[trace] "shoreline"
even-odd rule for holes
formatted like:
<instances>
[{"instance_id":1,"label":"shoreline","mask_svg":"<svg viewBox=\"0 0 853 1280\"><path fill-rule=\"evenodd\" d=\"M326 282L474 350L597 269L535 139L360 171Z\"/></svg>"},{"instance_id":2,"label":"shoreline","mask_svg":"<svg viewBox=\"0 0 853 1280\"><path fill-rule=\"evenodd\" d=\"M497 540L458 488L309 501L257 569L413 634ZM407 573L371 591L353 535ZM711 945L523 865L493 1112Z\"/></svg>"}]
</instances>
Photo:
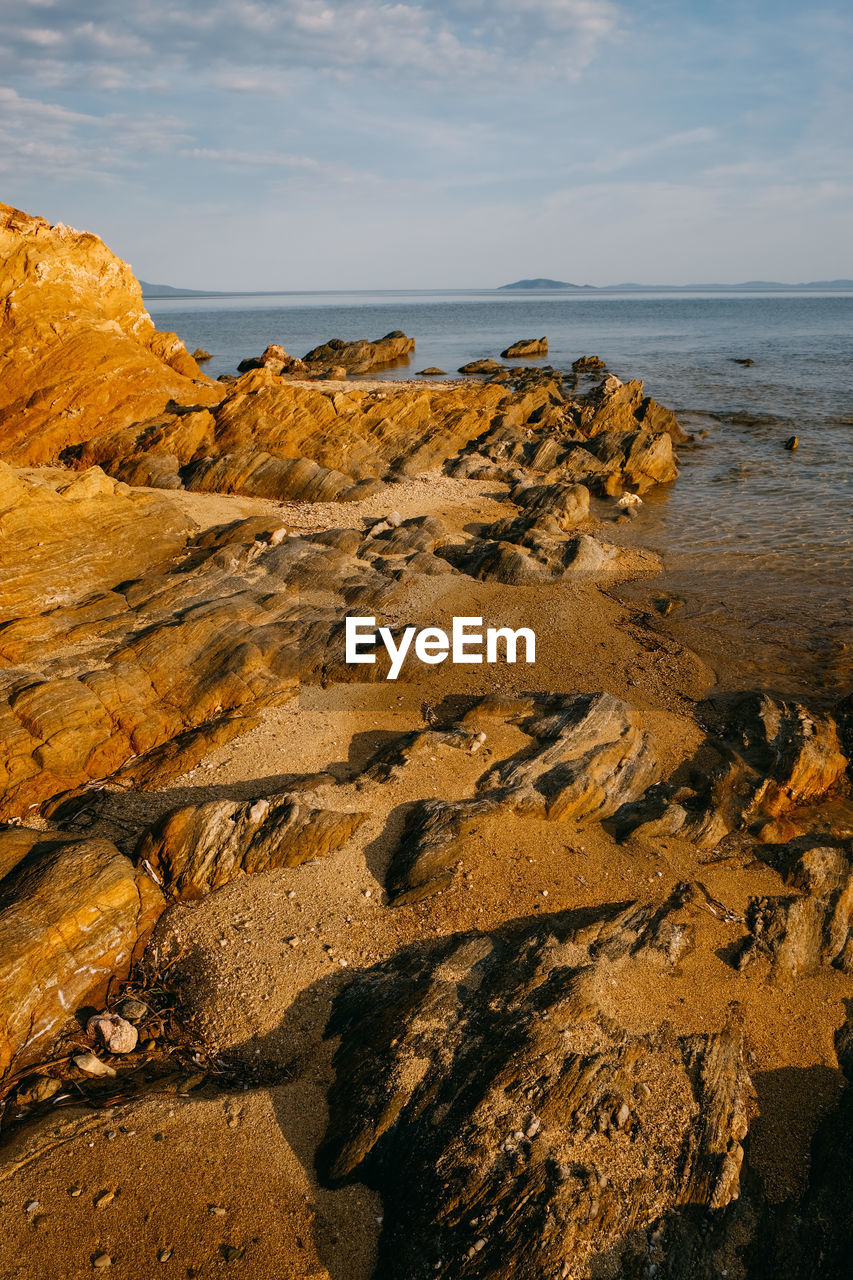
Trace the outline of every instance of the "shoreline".
<instances>
[{"instance_id":1,"label":"shoreline","mask_svg":"<svg viewBox=\"0 0 853 1280\"><path fill-rule=\"evenodd\" d=\"M853 964L850 768L853 708L721 690L708 664L617 592L657 577L659 557L620 538L637 495L672 481L684 433L668 409L604 371L575 399L559 380L522 372L508 384L290 381L265 367L223 386L204 379L174 334L102 335L76 298L65 308L77 352L46 408L42 366L27 364L12 409L0 407L0 550L4 819L0 827L0 1000L8 1017L0 1052L6 1073L0 1170L0 1272L33 1273L214 1276L231 1263L258 1280L286 1271L295 1280L412 1280L427 1265L437 1280L504 1280L528 1267L574 1280L617 1275L634 1262L675 1274L686 1256L714 1275L763 1280L760 1260L791 1218L831 1234L817 1210L845 1149L851 1088L844 1049ZM537 634L536 666L406 666L394 683L379 662L367 681L344 660L343 618L366 613L390 627L443 627L467 615ZM109 251L55 242L54 229L12 222L53 271L70 254ZM120 1053L91 1014L107 1010L134 1044ZM139 290L127 273L116 306L131 315Z\"/></svg>"}]
</instances>

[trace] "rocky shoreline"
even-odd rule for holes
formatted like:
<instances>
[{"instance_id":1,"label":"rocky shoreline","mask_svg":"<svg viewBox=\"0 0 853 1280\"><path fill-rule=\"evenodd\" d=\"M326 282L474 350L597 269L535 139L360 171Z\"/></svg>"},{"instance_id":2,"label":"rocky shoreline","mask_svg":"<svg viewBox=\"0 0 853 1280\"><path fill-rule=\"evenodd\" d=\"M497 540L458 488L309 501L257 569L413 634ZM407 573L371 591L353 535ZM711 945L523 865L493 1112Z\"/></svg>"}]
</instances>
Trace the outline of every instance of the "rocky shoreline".
<instances>
[{"instance_id":1,"label":"rocky shoreline","mask_svg":"<svg viewBox=\"0 0 853 1280\"><path fill-rule=\"evenodd\" d=\"M2 1106L0 1271L8 1276L109 1274L418 1280L422 1277L842 1277L853 1234L853 1192L845 1159L852 1118L853 829L849 821L852 697L820 711L781 693L718 694L702 660L611 594L615 584L657 572L657 557L619 540L645 492L675 481L684 432L672 413L586 356L570 372L490 362L455 381L348 381L411 352L407 335L323 346L296 360L272 344L236 378L209 380L175 335L155 332L130 269L94 237L0 206L0 974ZM372 614L393 633L473 615L537 632L536 666L409 666L391 683L386 658L356 669L345 661L344 618ZM519 340L501 358L543 357L545 339Z\"/></svg>"}]
</instances>

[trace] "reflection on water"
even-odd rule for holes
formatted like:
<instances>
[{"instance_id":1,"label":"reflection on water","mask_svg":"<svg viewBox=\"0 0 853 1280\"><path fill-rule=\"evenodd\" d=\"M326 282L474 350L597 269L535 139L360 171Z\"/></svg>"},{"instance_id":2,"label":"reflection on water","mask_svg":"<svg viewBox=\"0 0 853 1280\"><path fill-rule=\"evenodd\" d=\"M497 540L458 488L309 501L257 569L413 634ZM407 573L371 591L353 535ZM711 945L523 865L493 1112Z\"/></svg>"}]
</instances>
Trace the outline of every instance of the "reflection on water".
<instances>
[{"instance_id":1,"label":"reflection on water","mask_svg":"<svg viewBox=\"0 0 853 1280\"><path fill-rule=\"evenodd\" d=\"M580 354L599 354L620 377L641 376L652 394L676 410L696 442L680 450L682 477L670 490L649 495L632 524L619 524L616 539L650 545L663 554L666 570L653 589L680 597L684 605L665 620L684 641L708 656L724 655L727 680L801 692L818 689L828 696L853 684L853 540L850 511L853 446L853 295L519 295L485 294L288 295L276 297L150 301L157 325L178 331L190 347L201 346L214 353L208 372L233 372L239 360L275 340L297 355L332 337L376 337L399 327L417 339L416 356L380 376L403 378L430 364L453 373L467 360L497 354L514 339L547 334L550 348L547 363L566 370ZM649 584L638 583L625 590L635 599L649 596ZM795 453L785 450L784 441L796 433L801 445ZM755 361L750 368L736 362L745 356Z\"/></svg>"}]
</instances>

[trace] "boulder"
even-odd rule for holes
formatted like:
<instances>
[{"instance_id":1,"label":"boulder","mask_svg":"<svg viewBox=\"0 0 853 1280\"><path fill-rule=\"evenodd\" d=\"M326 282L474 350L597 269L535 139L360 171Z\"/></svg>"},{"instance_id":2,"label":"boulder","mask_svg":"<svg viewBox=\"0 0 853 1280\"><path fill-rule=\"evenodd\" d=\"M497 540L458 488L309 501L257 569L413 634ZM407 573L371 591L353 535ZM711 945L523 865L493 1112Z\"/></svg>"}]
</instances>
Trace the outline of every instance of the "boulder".
<instances>
[{"instance_id":1,"label":"boulder","mask_svg":"<svg viewBox=\"0 0 853 1280\"><path fill-rule=\"evenodd\" d=\"M349 341L334 339L308 352L303 358L305 365L330 365L341 366L351 373L363 373L377 367L386 366L406 358L415 348L415 340L406 336L401 330L393 331L378 339Z\"/></svg>"},{"instance_id":2,"label":"boulder","mask_svg":"<svg viewBox=\"0 0 853 1280\"><path fill-rule=\"evenodd\" d=\"M535 358L548 355L548 339L544 336L539 339L532 338L517 340L501 352L501 359Z\"/></svg>"}]
</instances>

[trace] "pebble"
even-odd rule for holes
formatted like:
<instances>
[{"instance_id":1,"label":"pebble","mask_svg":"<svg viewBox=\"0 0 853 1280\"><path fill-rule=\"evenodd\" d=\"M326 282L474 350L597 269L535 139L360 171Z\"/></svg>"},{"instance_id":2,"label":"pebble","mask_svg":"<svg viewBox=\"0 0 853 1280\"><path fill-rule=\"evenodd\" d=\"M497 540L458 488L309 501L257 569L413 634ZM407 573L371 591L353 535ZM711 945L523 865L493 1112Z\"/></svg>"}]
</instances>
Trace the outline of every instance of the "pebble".
<instances>
[{"instance_id":1,"label":"pebble","mask_svg":"<svg viewBox=\"0 0 853 1280\"><path fill-rule=\"evenodd\" d=\"M118 1007L122 1017L133 1023L137 1023L145 1017L149 1011L148 1005L141 1001L134 998L127 998Z\"/></svg>"},{"instance_id":2,"label":"pebble","mask_svg":"<svg viewBox=\"0 0 853 1280\"><path fill-rule=\"evenodd\" d=\"M32 1200L25 1205L24 1209L27 1214L33 1214L37 1212L40 1206L40 1202L37 1200Z\"/></svg>"},{"instance_id":3,"label":"pebble","mask_svg":"<svg viewBox=\"0 0 853 1280\"><path fill-rule=\"evenodd\" d=\"M286 894L287 900L295 900L296 896L296 892L293 890L289 890Z\"/></svg>"},{"instance_id":4,"label":"pebble","mask_svg":"<svg viewBox=\"0 0 853 1280\"><path fill-rule=\"evenodd\" d=\"M221 1206L209 1205L208 1208L208 1212L213 1216L217 1216L219 1217L226 1216L227 1212L226 1208Z\"/></svg>"},{"instance_id":5,"label":"pebble","mask_svg":"<svg viewBox=\"0 0 853 1280\"><path fill-rule=\"evenodd\" d=\"M541 1127L541 1121L539 1117L534 1116L527 1128L524 1135L529 1139L531 1139L537 1135Z\"/></svg>"},{"instance_id":6,"label":"pebble","mask_svg":"<svg viewBox=\"0 0 853 1280\"><path fill-rule=\"evenodd\" d=\"M138 1041L138 1033L136 1027L126 1019L117 1014L106 1011L89 1019L87 1026L87 1034L93 1037L111 1053L118 1054L128 1054L136 1048Z\"/></svg>"},{"instance_id":7,"label":"pebble","mask_svg":"<svg viewBox=\"0 0 853 1280\"><path fill-rule=\"evenodd\" d=\"M171 1258L173 1251L170 1246L159 1251L157 1256L160 1263L165 1263Z\"/></svg>"},{"instance_id":8,"label":"pebble","mask_svg":"<svg viewBox=\"0 0 853 1280\"><path fill-rule=\"evenodd\" d=\"M111 1267L113 1260L111 1256L107 1254L100 1254L95 1256L92 1264L95 1269L105 1269Z\"/></svg>"},{"instance_id":9,"label":"pebble","mask_svg":"<svg viewBox=\"0 0 853 1280\"><path fill-rule=\"evenodd\" d=\"M114 1068L103 1062L92 1053L78 1055L73 1058L74 1063L83 1071L88 1075L97 1076L108 1076L113 1077L117 1074Z\"/></svg>"},{"instance_id":10,"label":"pebble","mask_svg":"<svg viewBox=\"0 0 853 1280\"><path fill-rule=\"evenodd\" d=\"M111 1190L104 1190L96 1196L93 1202L96 1209L103 1209L109 1206L115 1198L115 1192Z\"/></svg>"},{"instance_id":11,"label":"pebble","mask_svg":"<svg viewBox=\"0 0 853 1280\"><path fill-rule=\"evenodd\" d=\"M626 1125L630 1117L630 1108L627 1103L623 1102L618 1111L615 1118L617 1127L622 1128Z\"/></svg>"}]
</instances>

